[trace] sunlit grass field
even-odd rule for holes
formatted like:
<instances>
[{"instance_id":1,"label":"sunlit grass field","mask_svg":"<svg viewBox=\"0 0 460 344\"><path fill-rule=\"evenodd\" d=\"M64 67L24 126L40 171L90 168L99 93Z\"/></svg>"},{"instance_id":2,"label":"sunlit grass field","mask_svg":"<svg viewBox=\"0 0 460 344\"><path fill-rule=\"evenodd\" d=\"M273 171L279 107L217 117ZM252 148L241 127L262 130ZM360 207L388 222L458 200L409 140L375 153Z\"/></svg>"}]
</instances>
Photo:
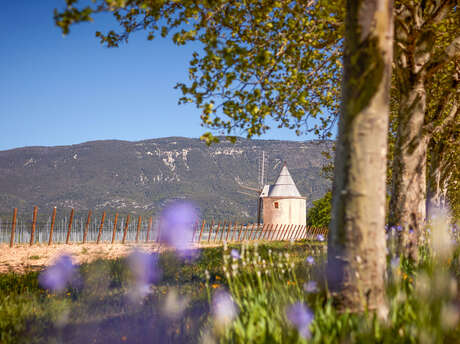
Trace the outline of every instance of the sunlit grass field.
<instances>
[{"instance_id":1,"label":"sunlit grass field","mask_svg":"<svg viewBox=\"0 0 460 344\"><path fill-rule=\"evenodd\" d=\"M0 343L7 343L297 343L313 342L318 343L453 343L460 342L460 300L458 289L460 285L459 250L456 245L446 256L436 255L428 245L421 247L421 261L416 265L402 258L392 256L390 237L388 258L387 291L388 316L382 320L373 311L357 315L337 312L328 294L324 279L324 264L326 260L326 245L318 242L274 243L201 249L191 257L181 257L172 252L165 252L158 256L158 273L154 282L148 284L148 289L136 294L136 273L129 259L101 260L76 267L78 278L62 291L50 291L39 285L39 272L0 275Z\"/></svg>"}]
</instances>

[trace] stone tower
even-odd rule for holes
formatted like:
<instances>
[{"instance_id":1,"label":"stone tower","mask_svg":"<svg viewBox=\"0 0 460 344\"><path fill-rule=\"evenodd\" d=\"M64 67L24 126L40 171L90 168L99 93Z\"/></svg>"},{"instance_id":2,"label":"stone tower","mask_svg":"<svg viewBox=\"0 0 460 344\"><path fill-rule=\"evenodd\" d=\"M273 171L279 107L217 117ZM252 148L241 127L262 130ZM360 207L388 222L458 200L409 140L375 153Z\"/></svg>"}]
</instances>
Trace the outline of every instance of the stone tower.
<instances>
[{"instance_id":1,"label":"stone tower","mask_svg":"<svg viewBox=\"0 0 460 344\"><path fill-rule=\"evenodd\" d=\"M260 196L263 202L263 224L283 224L306 225L306 198L301 196L287 168L286 163L285 162L274 185L265 185Z\"/></svg>"}]
</instances>

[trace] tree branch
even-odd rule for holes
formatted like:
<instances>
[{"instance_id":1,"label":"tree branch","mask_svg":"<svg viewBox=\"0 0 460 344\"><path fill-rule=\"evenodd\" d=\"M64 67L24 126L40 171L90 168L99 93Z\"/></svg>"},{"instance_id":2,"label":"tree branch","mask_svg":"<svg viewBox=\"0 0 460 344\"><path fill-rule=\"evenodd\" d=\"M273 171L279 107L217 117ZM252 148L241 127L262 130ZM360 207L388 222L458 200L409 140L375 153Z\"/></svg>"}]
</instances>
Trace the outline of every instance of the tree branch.
<instances>
[{"instance_id":1,"label":"tree branch","mask_svg":"<svg viewBox=\"0 0 460 344\"><path fill-rule=\"evenodd\" d=\"M428 77L444 66L444 65L457 58L460 58L460 36L457 36L449 45L444 51L443 53L433 59L426 67L427 75Z\"/></svg>"},{"instance_id":2,"label":"tree branch","mask_svg":"<svg viewBox=\"0 0 460 344\"><path fill-rule=\"evenodd\" d=\"M431 136L439 134L451 123L460 116L460 109L456 100L455 100L449 113L440 123L436 125L434 120L428 125L425 128L427 131Z\"/></svg>"}]
</instances>

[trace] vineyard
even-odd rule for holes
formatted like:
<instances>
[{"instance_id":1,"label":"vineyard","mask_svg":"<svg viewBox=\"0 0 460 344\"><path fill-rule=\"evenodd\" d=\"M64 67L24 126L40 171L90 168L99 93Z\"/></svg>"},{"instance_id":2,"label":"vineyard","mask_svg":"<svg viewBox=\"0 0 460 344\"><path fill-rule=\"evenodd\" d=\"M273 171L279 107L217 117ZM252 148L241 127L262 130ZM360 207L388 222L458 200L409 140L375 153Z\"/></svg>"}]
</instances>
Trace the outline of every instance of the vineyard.
<instances>
[{"instance_id":1,"label":"vineyard","mask_svg":"<svg viewBox=\"0 0 460 344\"><path fill-rule=\"evenodd\" d=\"M86 217L74 216L75 212L73 208L69 215L57 218L57 212L55 207L50 217L44 220L37 220L38 208L35 206L31 219L21 218L17 216L17 209L13 210L12 220L0 222L0 242L5 243L9 242L11 247L17 244L27 244L46 243L50 245L54 243L85 243L89 242L104 243L112 243L119 242L123 243L160 242L162 237L160 220L153 217L132 216L128 214L122 217L116 212L112 217L104 212L100 217L93 216L90 210ZM258 224L254 223L246 224L239 223L229 220L220 221L214 220L203 220L192 225L194 229L189 239L194 243L208 243L254 241L285 241L306 239L323 241L327 234L327 228L315 228L304 225L282 224Z\"/></svg>"}]
</instances>

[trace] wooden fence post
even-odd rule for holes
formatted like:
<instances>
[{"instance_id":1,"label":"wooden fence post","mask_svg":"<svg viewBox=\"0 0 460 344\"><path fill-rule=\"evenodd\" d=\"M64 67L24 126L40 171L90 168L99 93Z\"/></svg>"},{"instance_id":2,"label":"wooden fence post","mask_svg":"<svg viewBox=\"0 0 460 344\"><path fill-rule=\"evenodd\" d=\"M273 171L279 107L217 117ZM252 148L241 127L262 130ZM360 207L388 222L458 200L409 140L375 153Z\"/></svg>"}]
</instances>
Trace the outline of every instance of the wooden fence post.
<instances>
[{"instance_id":1,"label":"wooden fence post","mask_svg":"<svg viewBox=\"0 0 460 344\"><path fill-rule=\"evenodd\" d=\"M286 240L290 240L290 238L294 229L295 229L296 225L294 224L293 223L289 229L289 230L286 234L285 238Z\"/></svg>"},{"instance_id":2,"label":"wooden fence post","mask_svg":"<svg viewBox=\"0 0 460 344\"><path fill-rule=\"evenodd\" d=\"M278 228L276 228L273 236L273 240L276 241L277 241L280 232L284 226L283 224L279 224Z\"/></svg>"},{"instance_id":3,"label":"wooden fence post","mask_svg":"<svg viewBox=\"0 0 460 344\"><path fill-rule=\"evenodd\" d=\"M146 240L145 242L147 243L149 240L149 234L151 230L153 221L153 217L151 216L149 220L149 224L147 229Z\"/></svg>"},{"instance_id":4,"label":"wooden fence post","mask_svg":"<svg viewBox=\"0 0 460 344\"><path fill-rule=\"evenodd\" d=\"M261 238L264 232L266 225L267 224L263 224L262 227L262 229L261 229L257 238L257 240L261 240Z\"/></svg>"},{"instance_id":5,"label":"wooden fence post","mask_svg":"<svg viewBox=\"0 0 460 344\"><path fill-rule=\"evenodd\" d=\"M285 232L284 233L283 237L282 238L283 241L285 241L287 235L290 231L293 226L293 224L289 225L288 225Z\"/></svg>"},{"instance_id":6,"label":"wooden fence post","mask_svg":"<svg viewBox=\"0 0 460 344\"><path fill-rule=\"evenodd\" d=\"M198 229L199 223L199 221L198 221L194 224L193 229L192 239L191 242L193 243L195 239L196 234Z\"/></svg>"},{"instance_id":7,"label":"wooden fence post","mask_svg":"<svg viewBox=\"0 0 460 344\"><path fill-rule=\"evenodd\" d=\"M231 220L228 225L228 228L225 241L228 242L228 238L232 224Z\"/></svg>"},{"instance_id":8,"label":"wooden fence post","mask_svg":"<svg viewBox=\"0 0 460 344\"><path fill-rule=\"evenodd\" d=\"M297 236L297 234L302 225L298 225L294 231L292 238L294 240L296 240Z\"/></svg>"},{"instance_id":9,"label":"wooden fence post","mask_svg":"<svg viewBox=\"0 0 460 344\"><path fill-rule=\"evenodd\" d=\"M214 221L212 220L208 233L208 243L209 243L211 238L213 226L214 226Z\"/></svg>"},{"instance_id":10,"label":"wooden fence post","mask_svg":"<svg viewBox=\"0 0 460 344\"><path fill-rule=\"evenodd\" d=\"M276 241L278 236L279 232L283 226L282 224L277 224L277 228L276 226L274 233L273 234L273 241Z\"/></svg>"},{"instance_id":11,"label":"wooden fence post","mask_svg":"<svg viewBox=\"0 0 460 344\"><path fill-rule=\"evenodd\" d=\"M202 242L201 241L201 239L203 231L206 221L204 220L203 219L202 224L199 237L198 243Z\"/></svg>"},{"instance_id":12,"label":"wooden fence post","mask_svg":"<svg viewBox=\"0 0 460 344\"><path fill-rule=\"evenodd\" d=\"M308 227L306 225L302 225L297 234L297 239L300 240L302 236L303 231Z\"/></svg>"},{"instance_id":13,"label":"wooden fence post","mask_svg":"<svg viewBox=\"0 0 460 344\"><path fill-rule=\"evenodd\" d=\"M262 224L258 224L257 227L257 232L254 238L255 240L259 240L263 231L265 225L262 225L262 227L259 226Z\"/></svg>"},{"instance_id":14,"label":"wooden fence post","mask_svg":"<svg viewBox=\"0 0 460 344\"><path fill-rule=\"evenodd\" d=\"M31 233L30 241L30 245L31 247L34 243L34 236L36 227L36 223L37 217L38 208L39 207L35 206L33 212L33 219Z\"/></svg>"},{"instance_id":15,"label":"wooden fence post","mask_svg":"<svg viewBox=\"0 0 460 344\"><path fill-rule=\"evenodd\" d=\"M297 236L297 240L301 240L302 238L302 234L307 228L307 226L306 225L302 225L298 232Z\"/></svg>"},{"instance_id":16,"label":"wooden fence post","mask_svg":"<svg viewBox=\"0 0 460 344\"><path fill-rule=\"evenodd\" d=\"M263 224L261 228L259 223L257 226L257 231L254 237L254 240L259 240L260 237L263 230L264 225Z\"/></svg>"},{"instance_id":17,"label":"wooden fence post","mask_svg":"<svg viewBox=\"0 0 460 344\"><path fill-rule=\"evenodd\" d=\"M258 222L255 228L254 235L253 235L251 240L254 240L252 241L256 240L258 230L259 230L260 225Z\"/></svg>"},{"instance_id":18,"label":"wooden fence post","mask_svg":"<svg viewBox=\"0 0 460 344\"><path fill-rule=\"evenodd\" d=\"M281 242L283 239L284 235L286 232L289 226L289 224L285 224L278 238Z\"/></svg>"},{"instance_id":19,"label":"wooden fence post","mask_svg":"<svg viewBox=\"0 0 460 344\"><path fill-rule=\"evenodd\" d=\"M255 224L253 223L251 230L248 237L248 240L251 240L251 237L254 230Z\"/></svg>"},{"instance_id":20,"label":"wooden fence post","mask_svg":"<svg viewBox=\"0 0 460 344\"><path fill-rule=\"evenodd\" d=\"M307 233L308 229L308 226L307 225L303 225L299 232L299 239L302 240L302 235L303 237L304 233Z\"/></svg>"},{"instance_id":21,"label":"wooden fence post","mask_svg":"<svg viewBox=\"0 0 460 344\"><path fill-rule=\"evenodd\" d=\"M103 226L105 219L106 213L104 210L102 217L99 229L97 240L97 244L99 244L101 237Z\"/></svg>"},{"instance_id":22,"label":"wooden fence post","mask_svg":"<svg viewBox=\"0 0 460 344\"><path fill-rule=\"evenodd\" d=\"M218 227L217 225L216 233L214 238L214 242L218 241L217 240L217 238L220 226L220 222L218 222Z\"/></svg>"},{"instance_id":23,"label":"wooden fence post","mask_svg":"<svg viewBox=\"0 0 460 344\"><path fill-rule=\"evenodd\" d=\"M290 236L291 236L293 231L296 226L297 225L293 224L292 224L290 229L289 227L289 231L286 234L285 238L288 242L290 240Z\"/></svg>"},{"instance_id":24,"label":"wooden fence post","mask_svg":"<svg viewBox=\"0 0 460 344\"><path fill-rule=\"evenodd\" d=\"M54 207L52 215L52 219L50 229L48 245L49 247L52 244L53 240L53 232L55 223L56 213L57 210L56 207Z\"/></svg>"},{"instance_id":25,"label":"wooden fence post","mask_svg":"<svg viewBox=\"0 0 460 344\"><path fill-rule=\"evenodd\" d=\"M294 225L294 226L288 238L289 241L293 240L294 234L295 233L297 229L300 225Z\"/></svg>"},{"instance_id":26,"label":"wooden fence post","mask_svg":"<svg viewBox=\"0 0 460 344\"><path fill-rule=\"evenodd\" d=\"M128 213L126 221L124 228L124 232L123 235L122 244L125 244L127 233L129 223L130 219L130 215Z\"/></svg>"},{"instance_id":27,"label":"wooden fence post","mask_svg":"<svg viewBox=\"0 0 460 344\"><path fill-rule=\"evenodd\" d=\"M116 213L115 216L113 227L113 232L112 237L111 244L114 244L116 236L117 223L118 217L118 213Z\"/></svg>"},{"instance_id":28,"label":"wooden fence post","mask_svg":"<svg viewBox=\"0 0 460 344\"><path fill-rule=\"evenodd\" d=\"M73 218L74 214L74 210L72 207L71 212L69 222L67 234L66 240L66 244L70 243L69 242L71 229L72 227Z\"/></svg>"},{"instance_id":29,"label":"wooden fence post","mask_svg":"<svg viewBox=\"0 0 460 344\"><path fill-rule=\"evenodd\" d=\"M274 233L278 224L272 224L269 235L268 236L268 240L271 241L273 240ZM273 228L274 227L276 228Z\"/></svg>"},{"instance_id":30,"label":"wooden fence post","mask_svg":"<svg viewBox=\"0 0 460 344\"><path fill-rule=\"evenodd\" d=\"M238 233L238 241L240 241L241 236L241 232L243 232L243 224L241 224L240 227L240 231Z\"/></svg>"},{"instance_id":31,"label":"wooden fence post","mask_svg":"<svg viewBox=\"0 0 460 344\"><path fill-rule=\"evenodd\" d=\"M222 241L223 235L223 233L225 229L226 225L226 221L225 220L222 226L222 230L221 232L219 241Z\"/></svg>"},{"instance_id":32,"label":"wooden fence post","mask_svg":"<svg viewBox=\"0 0 460 344\"><path fill-rule=\"evenodd\" d=\"M232 242L235 241L235 237L238 226L238 224L236 221L233 226L232 231L231 239L230 239Z\"/></svg>"},{"instance_id":33,"label":"wooden fence post","mask_svg":"<svg viewBox=\"0 0 460 344\"><path fill-rule=\"evenodd\" d=\"M14 208L13 213L12 223L11 230L10 243L10 247L13 247L14 244L15 234L16 221L17 215L17 208Z\"/></svg>"},{"instance_id":34,"label":"wooden fence post","mask_svg":"<svg viewBox=\"0 0 460 344\"><path fill-rule=\"evenodd\" d=\"M136 235L135 242L138 243L139 235L141 226L141 222L142 220L140 215L138 218L137 226L137 230Z\"/></svg>"},{"instance_id":35,"label":"wooden fence post","mask_svg":"<svg viewBox=\"0 0 460 344\"><path fill-rule=\"evenodd\" d=\"M268 232L269 234L270 228L270 227L274 226L271 224L267 224L267 226L264 233L263 232L262 240L266 240L265 239L267 235Z\"/></svg>"},{"instance_id":36,"label":"wooden fence post","mask_svg":"<svg viewBox=\"0 0 460 344\"><path fill-rule=\"evenodd\" d=\"M286 236L286 235L289 231L292 226L292 223L291 225L287 225L285 230L282 234L281 241L284 241Z\"/></svg>"},{"instance_id":37,"label":"wooden fence post","mask_svg":"<svg viewBox=\"0 0 460 344\"><path fill-rule=\"evenodd\" d=\"M87 221L86 221L84 233L83 238L83 244L86 243L87 235L89 227L91 216L92 213L90 209L88 212Z\"/></svg>"},{"instance_id":38,"label":"wooden fence post","mask_svg":"<svg viewBox=\"0 0 460 344\"><path fill-rule=\"evenodd\" d=\"M284 239L284 237L286 233L289 229L290 225L288 224L286 224L285 227L281 233L280 240L283 241Z\"/></svg>"}]
</instances>

